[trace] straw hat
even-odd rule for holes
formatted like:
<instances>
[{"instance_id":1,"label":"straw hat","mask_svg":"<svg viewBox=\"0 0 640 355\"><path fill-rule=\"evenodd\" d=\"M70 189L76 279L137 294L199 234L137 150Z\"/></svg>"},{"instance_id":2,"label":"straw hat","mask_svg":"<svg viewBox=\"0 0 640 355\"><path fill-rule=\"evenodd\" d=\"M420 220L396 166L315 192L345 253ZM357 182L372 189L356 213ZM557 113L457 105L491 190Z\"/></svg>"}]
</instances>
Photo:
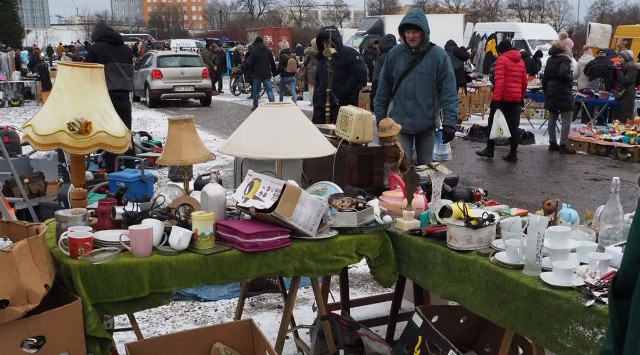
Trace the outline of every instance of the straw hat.
<instances>
[{"instance_id":1,"label":"straw hat","mask_svg":"<svg viewBox=\"0 0 640 355\"><path fill-rule=\"evenodd\" d=\"M402 128L402 125L397 124L392 118L388 117L381 120L378 125L378 130L377 135L381 138L394 136L398 134Z\"/></svg>"}]
</instances>

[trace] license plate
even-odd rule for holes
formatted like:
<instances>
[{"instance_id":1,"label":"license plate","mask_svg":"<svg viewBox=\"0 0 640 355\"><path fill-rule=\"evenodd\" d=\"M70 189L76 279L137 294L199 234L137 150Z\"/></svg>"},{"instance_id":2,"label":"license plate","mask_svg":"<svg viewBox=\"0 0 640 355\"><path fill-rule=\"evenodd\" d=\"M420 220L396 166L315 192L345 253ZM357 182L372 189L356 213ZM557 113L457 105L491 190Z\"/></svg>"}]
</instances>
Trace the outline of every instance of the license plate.
<instances>
[{"instance_id":1,"label":"license plate","mask_svg":"<svg viewBox=\"0 0 640 355\"><path fill-rule=\"evenodd\" d=\"M194 86L175 86L174 89L174 91L179 92L189 92L194 91Z\"/></svg>"}]
</instances>

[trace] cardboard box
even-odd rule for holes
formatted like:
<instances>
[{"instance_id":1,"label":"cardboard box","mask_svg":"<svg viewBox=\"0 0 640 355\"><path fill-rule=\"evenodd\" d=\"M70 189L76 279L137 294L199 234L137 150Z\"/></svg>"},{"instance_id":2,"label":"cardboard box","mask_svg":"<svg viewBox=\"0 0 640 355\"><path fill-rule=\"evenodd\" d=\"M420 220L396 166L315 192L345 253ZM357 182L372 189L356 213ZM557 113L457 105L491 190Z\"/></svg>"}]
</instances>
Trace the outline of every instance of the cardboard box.
<instances>
[{"instance_id":1,"label":"cardboard box","mask_svg":"<svg viewBox=\"0 0 640 355\"><path fill-rule=\"evenodd\" d=\"M295 184L249 170L244 179L233 194L234 199L238 202L238 207L244 210L257 219L267 222L290 227L309 237L315 237L322 222L323 217L328 210L328 203L324 200L310 194L303 190Z\"/></svg>"},{"instance_id":2,"label":"cardboard box","mask_svg":"<svg viewBox=\"0 0 640 355\"><path fill-rule=\"evenodd\" d=\"M227 323L199 328L146 339L125 344L127 355L168 354L180 354L207 355L211 354L214 343L219 342L243 354L254 354L258 355L269 354L278 354L252 319L244 319Z\"/></svg>"},{"instance_id":3,"label":"cardboard box","mask_svg":"<svg viewBox=\"0 0 640 355\"><path fill-rule=\"evenodd\" d=\"M397 354L405 353L404 349L410 349L412 353L454 355L462 355L469 352L474 352L478 354L495 355L499 354L502 338L505 330L491 322L459 306L437 305L417 306L416 311L408 322L394 349ZM522 349L522 355L533 354L531 343L523 337L516 334L513 338L509 354L519 354L518 348Z\"/></svg>"},{"instance_id":4,"label":"cardboard box","mask_svg":"<svg viewBox=\"0 0 640 355\"><path fill-rule=\"evenodd\" d=\"M42 301L39 306L28 313L25 317L0 325L0 354L19 354L28 353L34 351L23 351L21 347L24 341L30 337L37 341L37 346L41 346L37 354L68 354L73 355L86 354L85 335L83 320L82 305L80 298L59 286L55 285Z\"/></svg>"},{"instance_id":5,"label":"cardboard box","mask_svg":"<svg viewBox=\"0 0 640 355\"><path fill-rule=\"evenodd\" d=\"M352 212L330 212L332 219L332 227L357 227L372 222L374 219L374 211L372 207L368 207L360 211Z\"/></svg>"}]
</instances>

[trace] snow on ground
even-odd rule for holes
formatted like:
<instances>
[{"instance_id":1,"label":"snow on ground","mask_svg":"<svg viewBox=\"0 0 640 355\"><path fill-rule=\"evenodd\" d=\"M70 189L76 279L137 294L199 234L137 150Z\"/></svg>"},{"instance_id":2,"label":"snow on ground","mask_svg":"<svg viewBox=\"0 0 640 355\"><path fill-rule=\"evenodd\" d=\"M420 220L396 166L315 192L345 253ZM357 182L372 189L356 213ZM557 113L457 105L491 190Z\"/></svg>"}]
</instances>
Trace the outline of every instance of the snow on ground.
<instances>
[{"instance_id":1,"label":"snow on ground","mask_svg":"<svg viewBox=\"0 0 640 355\"><path fill-rule=\"evenodd\" d=\"M175 301L168 305L136 313L135 315L144 337L150 337L203 326L231 321L234 315L237 299L210 302ZM275 344L283 307L280 294L264 294L248 299L245 306L243 317L254 319L270 341ZM142 104L133 104L133 131L143 130L149 132L154 138L165 140L167 132L167 114L159 110L148 109ZM372 278L365 262L361 262L350 267L350 295L352 299L386 292L393 290L380 287ZM208 149L216 154L217 158L210 162L194 165L194 176L213 170L222 170L224 176L231 176L233 167L233 158L217 153L217 148L225 141L213 134L199 130L199 134ZM311 325L315 316L313 294L310 287L300 289L294 313L295 321L300 325ZM19 127L36 114L41 106L29 105L19 108L0 108L0 124ZM545 120L538 118L531 119L532 127L526 119L522 118L520 127L534 133L536 137L536 144L548 145L546 126L540 127ZM355 309L353 313L356 319L374 317L388 314L390 303L384 303ZM214 97L214 101L225 101L234 102L246 106L252 106L251 100L246 99L246 95L232 96L225 84L225 93ZM118 350L121 354L125 353L124 344L135 340L134 332L117 332L114 336ZM149 170L158 176L158 186L168 182L167 168ZM486 125L486 117L474 116L468 121L464 121L463 126L469 127L473 124ZM332 283L332 291L329 300L339 300L338 281L334 276ZM295 354L296 350L292 340L286 340L283 354ZM115 320L116 328L130 326L126 316L117 316ZM313 110L308 101L299 101L298 105L304 112ZM373 328L383 338L386 327ZM302 339L308 339L308 331L304 328L301 333ZM399 324L396 331L396 339L400 334L404 325ZM409 309L412 304L405 302L402 311Z\"/></svg>"}]
</instances>

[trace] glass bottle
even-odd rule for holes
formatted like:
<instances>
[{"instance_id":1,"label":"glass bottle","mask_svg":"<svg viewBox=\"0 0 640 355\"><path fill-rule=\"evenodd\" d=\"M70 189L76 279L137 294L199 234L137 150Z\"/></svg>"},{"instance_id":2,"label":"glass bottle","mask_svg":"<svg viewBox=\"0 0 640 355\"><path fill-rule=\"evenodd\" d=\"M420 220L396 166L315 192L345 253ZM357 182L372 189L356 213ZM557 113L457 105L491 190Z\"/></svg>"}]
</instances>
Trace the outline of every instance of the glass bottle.
<instances>
[{"instance_id":1,"label":"glass bottle","mask_svg":"<svg viewBox=\"0 0 640 355\"><path fill-rule=\"evenodd\" d=\"M623 235L624 223L624 213L619 199L620 181L620 177L613 177L610 188L610 194L608 200L599 216L598 225L598 229L599 233L598 238L598 243L601 249L603 249L608 246L625 240L627 235Z\"/></svg>"}]
</instances>

